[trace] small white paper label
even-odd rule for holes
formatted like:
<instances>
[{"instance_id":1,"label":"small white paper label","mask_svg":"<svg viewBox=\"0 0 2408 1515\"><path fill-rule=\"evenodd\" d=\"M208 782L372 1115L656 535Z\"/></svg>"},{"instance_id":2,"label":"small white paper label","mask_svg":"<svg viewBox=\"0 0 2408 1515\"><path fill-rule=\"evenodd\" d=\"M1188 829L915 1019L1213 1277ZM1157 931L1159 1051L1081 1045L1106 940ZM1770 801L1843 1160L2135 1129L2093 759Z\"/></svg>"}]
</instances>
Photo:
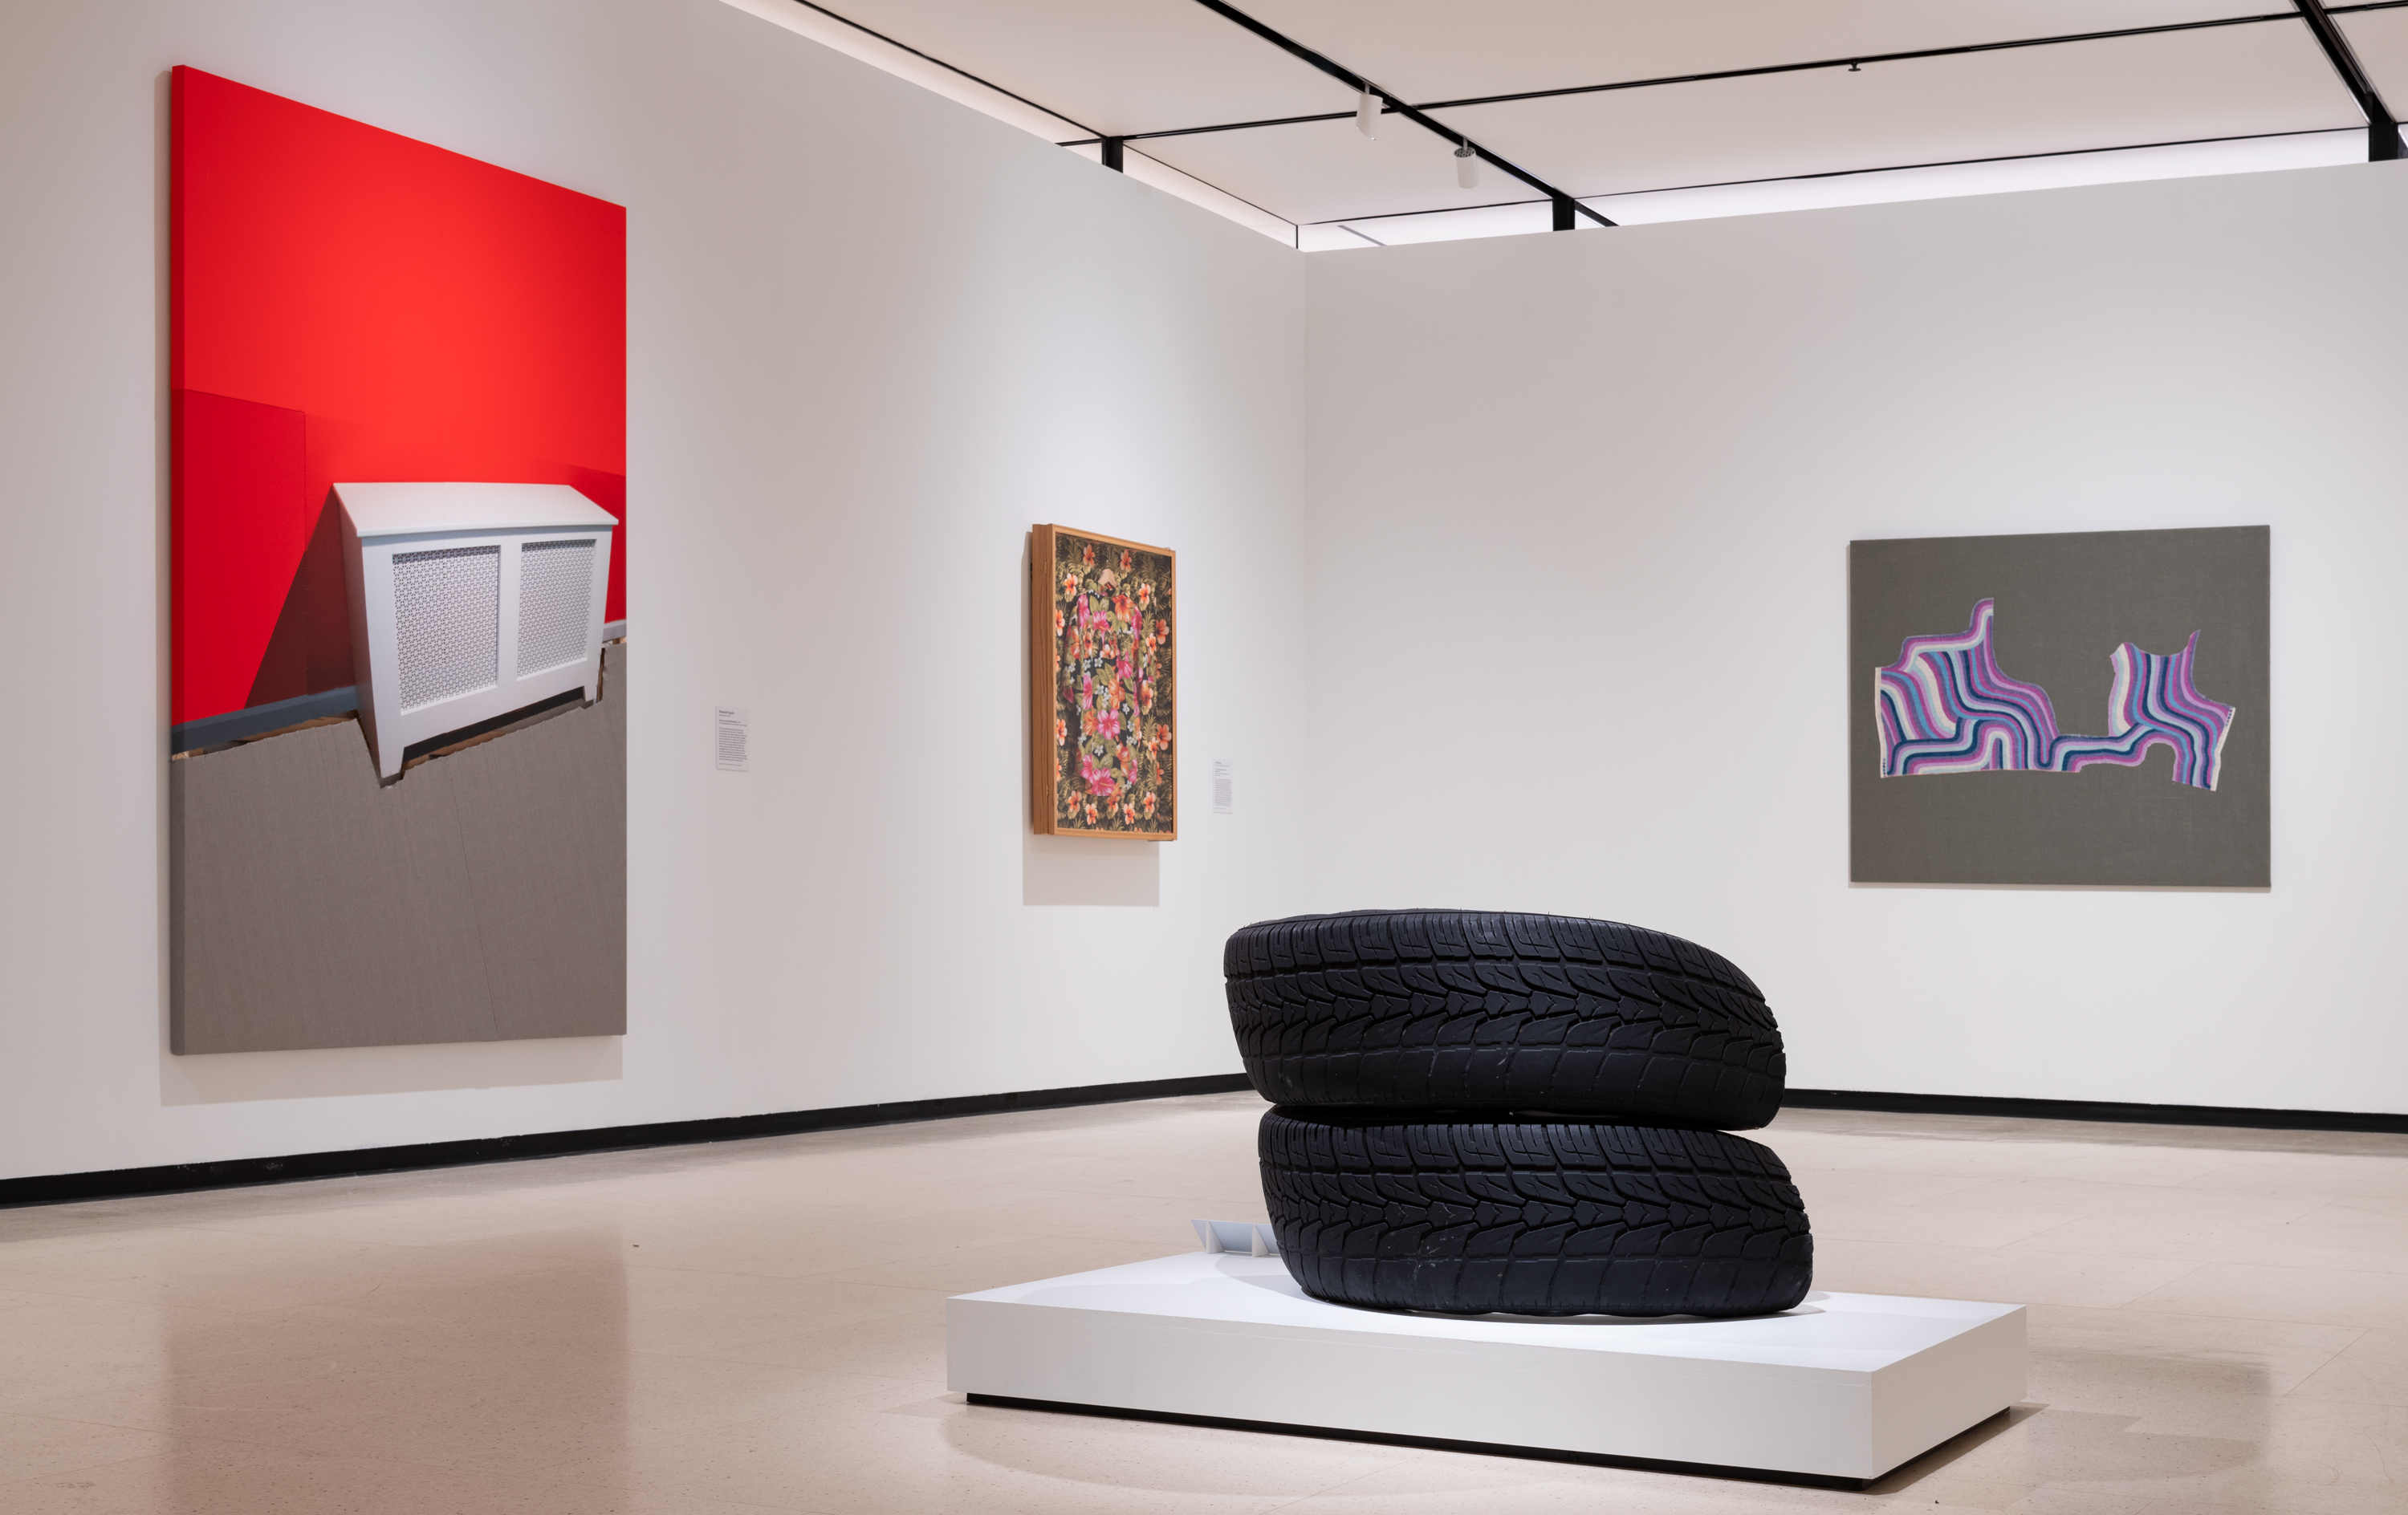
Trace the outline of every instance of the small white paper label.
<instances>
[{"instance_id":1,"label":"small white paper label","mask_svg":"<svg viewBox=\"0 0 2408 1515\"><path fill-rule=\"evenodd\" d=\"M720 771L749 772L749 711L746 707L717 707L715 710L714 738L715 744L715 765Z\"/></svg>"},{"instance_id":2,"label":"small white paper label","mask_svg":"<svg viewBox=\"0 0 2408 1515\"><path fill-rule=\"evenodd\" d=\"M1280 1255L1275 1234L1268 1224L1195 1219L1191 1222L1207 1253L1233 1252L1260 1257Z\"/></svg>"},{"instance_id":3,"label":"small white paper label","mask_svg":"<svg viewBox=\"0 0 2408 1515\"><path fill-rule=\"evenodd\" d=\"M1225 761L1215 760L1212 764L1212 811L1218 814L1233 814L1233 765Z\"/></svg>"}]
</instances>

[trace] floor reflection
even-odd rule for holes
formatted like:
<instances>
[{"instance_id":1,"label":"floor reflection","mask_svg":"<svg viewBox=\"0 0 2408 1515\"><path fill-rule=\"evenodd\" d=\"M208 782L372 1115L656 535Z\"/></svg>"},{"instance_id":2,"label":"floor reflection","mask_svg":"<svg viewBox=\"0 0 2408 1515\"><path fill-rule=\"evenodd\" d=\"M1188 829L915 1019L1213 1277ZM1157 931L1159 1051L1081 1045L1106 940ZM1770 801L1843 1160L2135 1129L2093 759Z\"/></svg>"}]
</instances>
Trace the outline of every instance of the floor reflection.
<instances>
[{"instance_id":1,"label":"floor reflection","mask_svg":"<svg viewBox=\"0 0 2408 1515\"><path fill-rule=\"evenodd\" d=\"M2153 1515L2219 1509L2344 1515L2408 1508L2408 1312L2400 1285L2408 1247L2408 1139L1792 1111L1761 1135L1793 1168L1815 1218L1819 1290L2027 1302L2032 1356L2029 1400L1857 1494L1187 1425L1138 1423L968 1405L943 1388L945 1297L1190 1250L1192 1215L1259 1216L1254 1099L1230 1094L0 1213L0 1509L10 1515L256 1515L275 1511L871 1515L1094 1512L1544 1515L1594 1508L1705 1514L1817 1506Z\"/></svg>"}]
</instances>

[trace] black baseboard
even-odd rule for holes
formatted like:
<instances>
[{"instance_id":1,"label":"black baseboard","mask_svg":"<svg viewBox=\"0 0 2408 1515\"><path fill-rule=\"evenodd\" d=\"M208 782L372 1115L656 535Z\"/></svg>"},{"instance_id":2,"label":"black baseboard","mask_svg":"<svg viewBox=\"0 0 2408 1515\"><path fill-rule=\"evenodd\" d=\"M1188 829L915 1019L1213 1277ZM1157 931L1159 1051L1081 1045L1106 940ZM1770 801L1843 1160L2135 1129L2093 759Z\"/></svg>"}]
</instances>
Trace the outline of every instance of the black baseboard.
<instances>
[{"instance_id":1,"label":"black baseboard","mask_svg":"<svg viewBox=\"0 0 2408 1515\"><path fill-rule=\"evenodd\" d=\"M1784 1107L1899 1113L1963 1115L2132 1123L2350 1132L2408 1134L2408 1115L1983 1096L1789 1089L1784 1096Z\"/></svg>"},{"instance_id":2,"label":"black baseboard","mask_svg":"<svg viewBox=\"0 0 2408 1515\"><path fill-rule=\"evenodd\" d=\"M1441 1438L1039 1400L970 1393L964 1397L971 1405L1378 1444L1531 1460L1720 1478L1746 1481L1859 1492L1877 1480L1746 1468Z\"/></svg>"},{"instance_id":3,"label":"black baseboard","mask_svg":"<svg viewBox=\"0 0 2408 1515\"><path fill-rule=\"evenodd\" d=\"M0 1208L302 1180L919 1122L1013 1110L1051 1108L1245 1090L1251 1086L1244 1074L1227 1074L860 1106L116 1170L0 1179ZM1784 1098L1787 1108L2293 1130L2408 1134L2408 1115L1793 1089Z\"/></svg>"},{"instance_id":4,"label":"black baseboard","mask_svg":"<svg viewBox=\"0 0 2408 1515\"><path fill-rule=\"evenodd\" d=\"M1245 1090L1252 1086L1243 1073L1227 1074L600 1128L217 1162L0 1179L0 1208L312 1179L929 1121L1015 1110L1041 1109Z\"/></svg>"}]
</instances>

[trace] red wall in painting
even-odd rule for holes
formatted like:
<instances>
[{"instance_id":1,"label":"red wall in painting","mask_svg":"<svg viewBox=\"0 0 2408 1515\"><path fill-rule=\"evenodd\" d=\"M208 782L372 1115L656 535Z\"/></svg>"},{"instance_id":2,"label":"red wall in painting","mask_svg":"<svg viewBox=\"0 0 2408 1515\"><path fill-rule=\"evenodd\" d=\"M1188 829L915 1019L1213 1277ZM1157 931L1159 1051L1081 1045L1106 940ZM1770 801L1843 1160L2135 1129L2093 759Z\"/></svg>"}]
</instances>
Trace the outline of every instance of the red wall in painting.
<instances>
[{"instance_id":1,"label":"red wall in painting","mask_svg":"<svg viewBox=\"0 0 2408 1515\"><path fill-rule=\"evenodd\" d=\"M353 683L337 522L323 507L335 480L466 480L570 483L618 517L606 619L624 620L625 214L624 207L190 68L175 69L171 120L172 722L179 723Z\"/></svg>"}]
</instances>

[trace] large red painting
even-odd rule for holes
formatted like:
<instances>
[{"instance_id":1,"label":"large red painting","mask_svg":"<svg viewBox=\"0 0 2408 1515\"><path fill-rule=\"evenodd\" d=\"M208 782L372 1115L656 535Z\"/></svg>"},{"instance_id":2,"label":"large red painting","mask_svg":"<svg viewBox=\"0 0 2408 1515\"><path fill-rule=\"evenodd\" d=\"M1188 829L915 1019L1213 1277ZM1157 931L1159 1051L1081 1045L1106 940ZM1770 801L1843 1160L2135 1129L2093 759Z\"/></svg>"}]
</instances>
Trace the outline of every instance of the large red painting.
<instances>
[{"instance_id":1,"label":"large red painting","mask_svg":"<svg viewBox=\"0 0 2408 1515\"><path fill-rule=\"evenodd\" d=\"M354 684L337 520L325 502L335 481L438 480L570 484L619 519L605 618L625 620L625 212L622 207L187 67L174 70L171 136L172 723L182 723Z\"/></svg>"}]
</instances>

